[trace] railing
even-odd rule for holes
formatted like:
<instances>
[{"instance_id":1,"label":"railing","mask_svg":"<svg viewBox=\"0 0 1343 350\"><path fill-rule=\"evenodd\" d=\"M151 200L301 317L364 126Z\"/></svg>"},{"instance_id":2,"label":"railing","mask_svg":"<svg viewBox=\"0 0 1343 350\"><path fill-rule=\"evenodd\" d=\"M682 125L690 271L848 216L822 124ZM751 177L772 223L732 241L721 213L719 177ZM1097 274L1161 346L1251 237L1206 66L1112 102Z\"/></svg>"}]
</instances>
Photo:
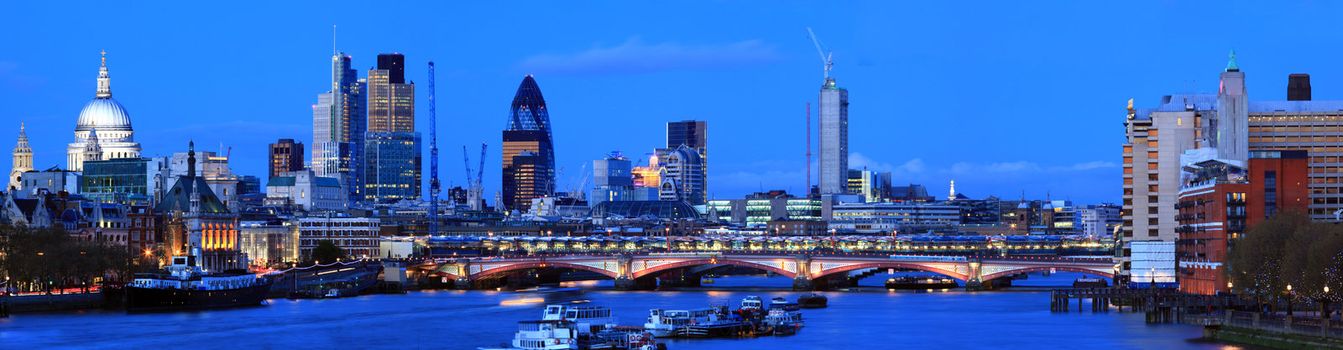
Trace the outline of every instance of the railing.
<instances>
[{"instance_id":1,"label":"railing","mask_svg":"<svg viewBox=\"0 0 1343 350\"><path fill-rule=\"evenodd\" d=\"M1335 320L1326 321L1320 318L1300 317L1290 317L1274 314L1263 314L1255 312L1229 311L1220 320L1220 325L1264 331L1309 336L1320 336L1339 339L1343 339L1343 323Z\"/></svg>"}]
</instances>

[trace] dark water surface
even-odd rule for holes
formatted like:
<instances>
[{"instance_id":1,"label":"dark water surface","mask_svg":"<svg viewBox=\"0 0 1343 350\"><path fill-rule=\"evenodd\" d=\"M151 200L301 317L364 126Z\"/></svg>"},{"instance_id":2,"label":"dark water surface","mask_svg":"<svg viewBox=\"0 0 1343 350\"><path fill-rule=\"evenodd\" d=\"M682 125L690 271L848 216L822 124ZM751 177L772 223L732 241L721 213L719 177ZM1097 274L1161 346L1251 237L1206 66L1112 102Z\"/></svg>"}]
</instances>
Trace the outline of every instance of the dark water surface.
<instances>
[{"instance_id":1,"label":"dark water surface","mask_svg":"<svg viewBox=\"0 0 1343 350\"><path fill-rule=\"evenodd\" d=\"M610 282L578 284L582 290L550 293L469 291L431 291L397 295L378 295L332 300L271 300L268 306L244 309L158 314L127 314L119 312L90 312L16 315L0 321L0 349L101 348L130 349L324 349L381 348L472 349L481 346L495 346L510 341L518 320L539 319L545 303L582 302L611 307L621 324L641 325L649 308L684 309L720 304L735 306L747 295L794 298L800 293L778 290L755 290L745 286L786 287L791 282L785 278L731 277L714 280L713 288L722 290L655 292L617 292L604 289ZM1048 290L1029 287L1070 282L1074 276L1062 274L1049 278L1032 277L1005 291L971 292L956 290L929 292L888 292L875 288L865 292L829 292L830 308L804 310L805 326L796 336L743 339L672 340L668 349L1172 349L1233 349L1237 347L1196 341L1202 329L1189 325L1146 325L1141 314L1050 313ZM884 277L864 279L864 285L879 286Z\"/></svg>"}]
</instances>

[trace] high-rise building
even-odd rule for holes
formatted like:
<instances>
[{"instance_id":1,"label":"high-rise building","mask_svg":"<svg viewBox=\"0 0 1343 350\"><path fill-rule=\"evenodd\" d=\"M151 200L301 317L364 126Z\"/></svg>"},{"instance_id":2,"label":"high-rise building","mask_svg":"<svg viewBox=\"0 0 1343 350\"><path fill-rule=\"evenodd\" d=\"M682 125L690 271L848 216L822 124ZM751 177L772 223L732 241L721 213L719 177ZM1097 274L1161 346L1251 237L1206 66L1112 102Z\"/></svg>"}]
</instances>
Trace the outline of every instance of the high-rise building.
<instances>
[{"instance_id":1,"label":"high-rise building","mask_svg":"<svg viewBox=\"0 0 1343 350\"><path fill-rule=\"evenodd\" d=\"M1172 242L1176 240L1178 190L1181 184L1181 154L1204 146L1202 128L1206 116L1212 115L1219 98L1209 95L1181 95L1164 97L1161 105L1153 110L1136 111L1130 102L1126 119L1126 141L1123 145L1123 227L1118 238L1119 250L1115 259L1120 268L1118 279L1126 283L1131 263L1130 243L1144 241L1159 241Z\"/></svg>"},{"instance_id":2,"label":"high-rise building","mask_svg":"<svg viewBox=\"0 0 1343 350\"><path fill-rule=\"evenodd\" d=\"M88 157L87 150L95 148L99 151L98 159L134 158L139 157L141 146L132 139L134 132L127 112L124 107L113 98L110 86L110 77L106 63L106 54L104 50L97 80L97 88L94 99L86 104L79 116L75 132L75 140L67 146L67 170L82 171L82 163ZM93 136L95 128L97 136ZM93 145L88 144L92 141Z\"/></svg>"},{"instance_id":3,"label":"high-rise building","mask_svg":"<svg viewBox=\"0 0 1343 350\"><path fill-rule=\"evenodd\" d=\"M702 179L702 193L706 194L704 198L691 198L692 204L704 204L707 200L707 174L708 163L707 146L708 140L707 121L686 120L667 123L667 139L666 148L673 150L683 145L695 150L699 153L701 170L702 174L696 176Z\"/></svg>"},{"instance_id":4,"label":"high-rise building","mask_svg":"<svg viewBox=\"0 0 1343 350\"><path fill-rule=\"evenodd\" d=\"M820 116L819 183L820 193L824 195L835 194L847 193L848 163L849 152L848 145L848 90L836 86L835 79L828 76L820 91L819 104Z\"/></svg>"},{"instance_id":5,"label":"high-rise building","mask_svg":"<svg viewBox=\"0 0 1343 350\"><path fill-rule=\"evenodd\" d=\"M669 149L657 149L655 154L658 158L660 184L659 189L659 200L684 201L692 205L701 205L706 203L707 199L706 193L704 163L698 150L683 144L675 148Z\"/></svg>"},{"instance_id":6,"label":"high-rise building","mask_svg":"<svg viewBox=\"0 0 1343 350\"><path fill-rule=\"evenodd\" d=\"M369 71L367 82L368 96L367 103L368 121L363 150L364 200L383 202L420 198L422 163L420 135L415 131L414 84L405 81L404 56L398 53L378 54L376 68Z\"/></svg>"},{"instance_id":7,"label":"high-rise building","mask_svg":"<svg viewBox=\"0 0 1343 350\"><path fill-rule=\"evenodd\" d=\"M24 124L21 123L18 139L12 155L12 165L7 188L6 192L21 188L21 178L24 172L33 170L33 158L32 151L27 138Z\"/></svg>"},{"instance_id":8,"label":"high-rise building","mask_svg":"<svg viewBox=\"0 0 1343 350\"><path fill-rule=\"evenodd\" d=\"M365 107L365 87L357 77L359 73L352 66L352 57L338 51L333 53L331 60L332 77L329 91L318 95L318 102L313 106L314 120L312 150L312 169L320 175L340 179L347 191L351 201L361 200L363 187L363 161L362 154L365 130L367 126Z\"/></svg>"},{"instance_id":9,"label":"high-rise building","mask_svg":"<svg viewBox=\"0 0 1343 350\"><path fill-rule=\"evenodd\" d=\"M422 162L420 148L421 141L419 132L369 132L365 141L365 200L372 202L393 202L401 200L411 200L420 198L422 178Z\"/></svg>"},{"instance_id":10,"label":"high-rise building","mask_svg":"<svg viewBox=\"0 0 1343 350\"><path fill-rule=\"evenodd\" d=\"M415 132L414 89L414 83L406 83L404 75L404 56L398 53L379 54L377 58L378 66L368 72L367 132Z\"/></svg>"},{"instance_id":11,"label":"high-rise building","mask_svg":"<svg viewBox=\"0 0 1343 350\"><path fill-rule=\"evenodd\" d=\"M1239 68L1235 59L1235 53L1231 51L1226 69L1220 75L1220 86L1217 96L1217 105L1216 118L1210 120L1210 129L1216 133L1210 137L1210 146L1217 149L1218 158L1237 161L1243 164L1248 161L1248 125L1249 105L1244 73Z\"/></svg>"},{"instance_id":12,"label":"high-rise building","mask_svg":"<svg viewBox=\"0 0 1343 350\"><path fill-rule=\"evenodd\" d=\"M594 206L605 201L620 201L631 200L634 185L632 174L632 163L618 152L613 152L605 158L593 161L593 188L588 200L589 205Z\"/></svg>"},{"instance_id":13,"label":"high-rise building","mask_svg":"<svg viewBox=\"0 0 1343 350\"><path fill-rule=\"evenodd\" d=\"M553 143L549 116L541 90L532 76L528 74L521 83L511 104L507 128L503 131L502 164L502 204L506 209L528 212L532 199L552 195L556 187Z\"/></svg>"},{"instance_id":14,"label":"high-rise building","mask_svg":"<svg viewBox=\"0 0 1343 350\"><path fill-rule=\"evenodd\" d=\"M872 203L885 201L886 196L890 192L891 182L891 172L877 172L864 169L860 170L852 169L847 172L847 191L850 193L860 195L866 203Z\"/></svg>"},{"instance_id":15,"label":"high-rise building","mask_svg":"<svg viewBox=\"0 0 1343 350\"><path fill-rule=\"evenodd\" d=\"M304 169L304 149L303 144L292 139L280 139L276 143L269 144L269 167L268 176L273 177L288 172L296 171Z\"/></svg>"}]
</instances>

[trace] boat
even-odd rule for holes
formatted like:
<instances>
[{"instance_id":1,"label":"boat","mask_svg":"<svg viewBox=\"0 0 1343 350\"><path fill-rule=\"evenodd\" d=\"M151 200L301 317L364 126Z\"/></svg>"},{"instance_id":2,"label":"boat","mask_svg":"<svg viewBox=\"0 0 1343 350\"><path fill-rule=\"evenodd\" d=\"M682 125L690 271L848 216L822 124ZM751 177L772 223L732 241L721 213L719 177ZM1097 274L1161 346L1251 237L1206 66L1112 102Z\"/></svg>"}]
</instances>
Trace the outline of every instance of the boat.
<instances>
[{"instance_id":1,"label":"boat","mask_svg":"<svg viewBox=\"0 0 1343 350\"><path fill-rule=\"evenodd\" d=\"M574 350L581 349L578 329L574 322L562 320L542 320L538 321L521 321L516 332L511 344L495 348L477 348L481 350Z\"/></svg>"},{"instance_id":2,"label":"boat","mask_svg":"<svg viewBox=\"0 0 1343 350\"><path fill-rule=\"evenodd\" d=\"M897 277L886 280L885 285L887 289L919 290L936 289L947 289L956 288L958 285L954 279L943 277Z\"/></svg>"},{"instance_id":3,"label":"boat","mask_svg":"<svg viewBox=\"0 0 1343 350\"><path fill-rule=\"evenodd\" d=\"M771 299L770 309L781 309L787 311L797 311L801 307L796 303L792 302L783 297L776 297Z\"/></svg>"},{"instance_id":4,"label":"boat","mask_svg":"<svg viewBox=\"0 0 1343 350\"><path fill-rule=\"evenodd\" d=\"M677 331L693 323L708 322L712 320L716 320L718 316L716 310L712 308L706 308L704 309L682 310L666 310L654 309L650 310L644 329L656 337L668 337L676 335Z\"/></svg>"},{"instance_id":5,"label":"boat","mask_svg":"<svg viewBox=\"0 0 1343 350\"><path fill-rule=\"evenodd\" d=\"M797 297L797 303L803 308L825 308L828 304L828 298L820 294L813 293Z\"/></svg>"},{"instance_id":6,"label":"boat","mask_svg":"<svg viewBox=\"0 0 1343 350\"><path fill-rule=\"evenodd\" d=\"M1075 280L1073 284L1073 288L1105 288L1109 286L1106 280L1098 278L1093 278L1083 277Z\"/></svg>"},{"instance_id":7,"label":"boat","mask_svg":"<svg viewBox=\"0 0 1343 350\"><path fill-rule=\"evenodd\" d=\"M547 305L543 313L543 320L562 320L574 322L581 334L591 334L604 329L615 327L616 322L609 308L601 306L577 306L555 305Z\"/></svg>"},{"instance_id":8,"label":"boat","mask_svg":"<svg viewBox=\"0 0 1343 350\"><path fill-rule=\"evenodd\" d=\"M801 312L787 311L783 309L771 309L761 321L764 330L767 334L780 335L791 335L796 333L803 325Z\"/></svg>"},{"instance_id":9,"label":"boat","mask_svg":"<svg viewBox=\"0 0 1343 350\"><path fill-rule=\"evenodd\" d=\"M761 298L757 296L747 296L742 300L741 305L741 310L763 310L764 306L763 302Z\"/></svg>"},{"instance_id":10,"label":"boat","mask_svg":"<svg viewBox=\"0 0 1343 350\"><path fill-rule=\"evenodd\" d=\"M689 338L706 338L732 336L747 334L752 331L753 325L740 319L730 318L726 307L721 306L710 309L714 311L713 316L706 321L702 322L693 322L677 329L673 336Z\"/></svg>"},{"instance_id":11,"label":"boat","mask_svg":"<svg viewBox=\"0 0 1343 350\"><path fill-rule=\"evenodd\" d=\"M156 311L193 310L256 306L261 305L269 292L272 281L241 270L226 271L222 273L206 274L195 262L195 255L189 256L174 256L169 266L165 267L165 273L148 273L136 274L134 280L125 287L127 312Z\"/></svg>"}]
</instances>

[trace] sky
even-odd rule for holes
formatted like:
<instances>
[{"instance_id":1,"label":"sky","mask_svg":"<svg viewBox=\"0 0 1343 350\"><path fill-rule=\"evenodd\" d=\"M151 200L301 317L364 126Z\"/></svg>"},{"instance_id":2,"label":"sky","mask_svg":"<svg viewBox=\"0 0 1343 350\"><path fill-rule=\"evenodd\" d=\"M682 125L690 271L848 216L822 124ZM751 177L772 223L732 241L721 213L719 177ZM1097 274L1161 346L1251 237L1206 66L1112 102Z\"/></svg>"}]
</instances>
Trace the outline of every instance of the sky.
<instances>
[{"instance_id":1,"label":"sky","mask_svg":"<svg viewBox=\"0 0 1343 350\"><path fill-rule=\"evenodd\" d=\"M234 173L266 177L267 144L284 137L311 143L312 103L329 88L332 45L352 56L362 78L381 52L405 53L408 79L417 82L417 126L428 141L427 61L436 61L441 176L446 188L465 184L461 147L468 146L473 169L482 142L489 144L485 170L486 193L499 191L499 144L513 94L525 74L535 75L550 108L561 191L583 185L593 161L614 150L638 159L664 145L667 121L695 119L709 121L709 194L716 198L734 198L770 188L802 193L805 182L806 104L815 108L823 65L805 30L810 26L835 57L834 78L850 92L850 166L892 172L894 184L919 183L941 198L955 179L957 191L975 199L987 196L1069 199L1083 204L1120 201L1124 108L1129 97L1140 107L1156 105L1163 94L1214 91L1230 50L1236 51L1252 100L1284 100L1288 73L1311 73L1315 99L1343 99L1343 71L1337 58L1343 48L1343 33L1334 26L1343 2L1060 1L998 2L794 1L372 2L318 1L232 2L221 5L149 1L115 5L99 2L21 2L6 4L0 21L0 148L10 149L20 122L26 122L37 169L62 166L80 108L94 95L100 50L107 50L114 97L127 108L146 157L184 151L190 139L202 150L231 150Z\"/></svg>"}]
</instances>

